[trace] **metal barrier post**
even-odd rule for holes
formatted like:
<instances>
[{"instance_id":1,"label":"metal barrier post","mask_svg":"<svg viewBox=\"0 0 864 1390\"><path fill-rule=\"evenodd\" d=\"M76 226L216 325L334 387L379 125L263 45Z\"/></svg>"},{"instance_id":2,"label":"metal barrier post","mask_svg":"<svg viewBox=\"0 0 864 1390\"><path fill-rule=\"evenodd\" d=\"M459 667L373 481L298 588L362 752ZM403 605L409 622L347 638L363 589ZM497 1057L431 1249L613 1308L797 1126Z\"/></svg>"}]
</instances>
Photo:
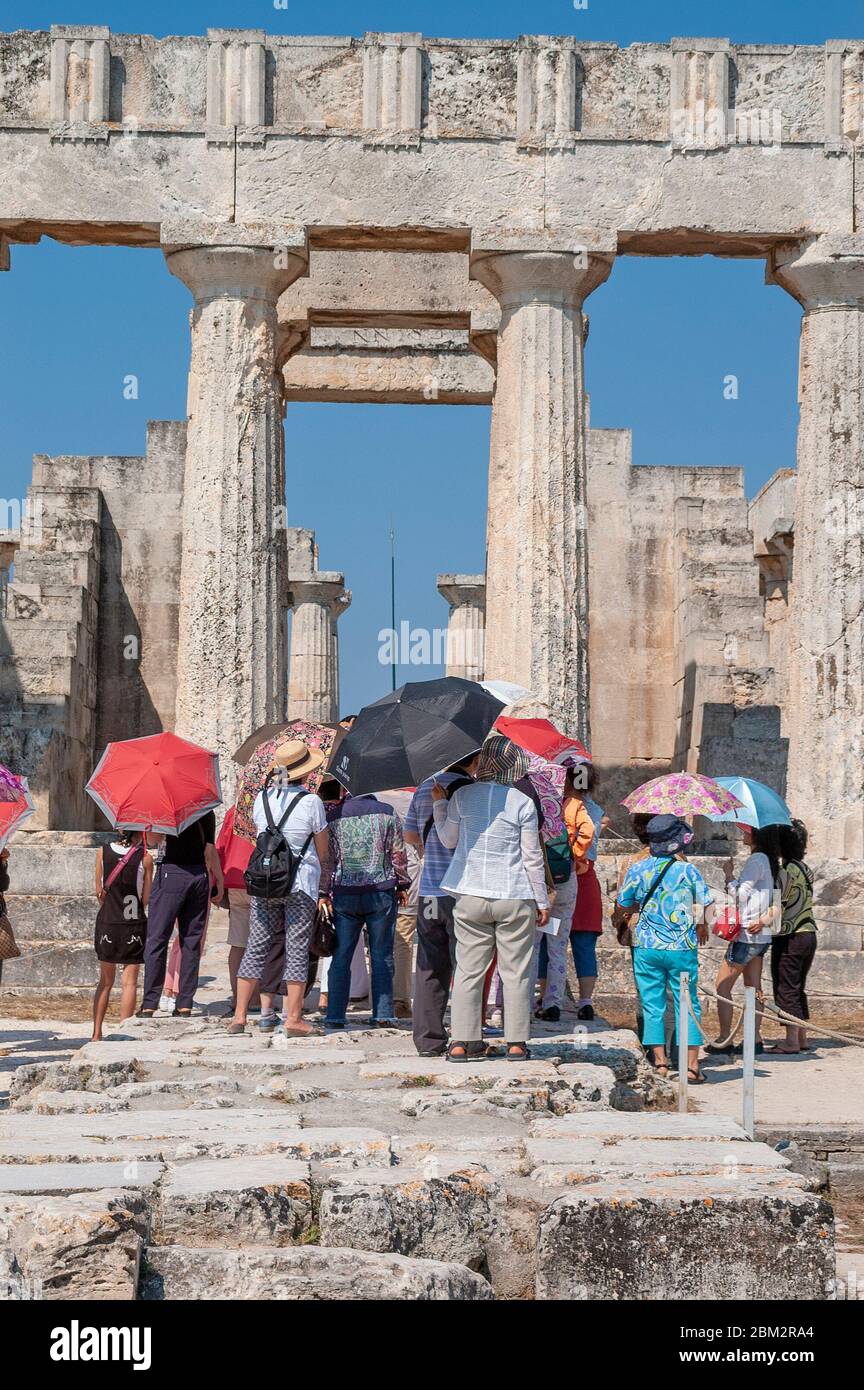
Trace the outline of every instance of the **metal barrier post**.
<instances>
[{"instance_id":1,"label":"metal barrier post","mask_svg":"<svg viewBox=\"0 0 864 1390\"><path fill-rule=\"evenodd\" d=\"M688 1103L688 1048L687 1044L689 1016L688 1008L689 992L689 972L681 972L679 979L678 1038L678 1060L679 1080L678 1113L687 1113Z\"/></svg>"},{"instance_id":2,"label":"metal barrier post","mask_svg":"<svg viewBox=\"0 0 864 1390\"><path fill-rule=\"evenodd\" d=\"M756 1028L756 988L752 986L745 986L745 998L743 1022L743 1066L742 1071L743 1093L743 1107L742 1124L745 1131L752 1140L754 1136L755 1126L755 1050Z\"/></svg>"}]
</instances>

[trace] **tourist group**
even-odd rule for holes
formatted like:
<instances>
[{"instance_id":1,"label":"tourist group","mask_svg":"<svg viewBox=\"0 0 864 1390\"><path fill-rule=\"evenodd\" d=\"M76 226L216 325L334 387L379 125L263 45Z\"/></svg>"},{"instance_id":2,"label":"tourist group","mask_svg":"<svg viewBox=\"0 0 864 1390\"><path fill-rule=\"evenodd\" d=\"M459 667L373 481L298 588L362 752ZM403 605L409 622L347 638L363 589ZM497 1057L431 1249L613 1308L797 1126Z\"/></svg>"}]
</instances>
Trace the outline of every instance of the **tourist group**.
<instances>
[{"instance_id":1,"label":"tourist group","mask_svg":"<svg viewBox=\"0 0 864 1390\"><path fill-rule=\"evenodd\" d=\"M288 720L256 731L236 752L236 797L216 830L222 800L218 757L170 733L109 744L86 788L116 830L97 852L95 948L101 971L94 999L94 1040L99 1040L118 966L122 968L121 1021L136 1013L139 967L144 966L143 997L136 1016L191 1016L211 911L227 908L232 1003L226 1030L237 1037L251 1028L298 1038L347 1027L350 1005L371 995L371 1027L412 1027L417 1053L460 1063L492 1054L516 1062L528 1059L533 1019L554 1025L566 1007L569 953L575 965L574 1013L584 1026L594 1018L598 941L604 929L604 892L595 867L600 836L609 826L588 749L543 718L519 717L519 687L447 678L411 683L335 726ZM788 1023L780 1052L806 1050L807 976L817 947L806 831L774 791L750 779L671 773L638 787L624 802L640 852L622 860L609 905L615 938L630 951L640 1006L642 1042L661 1076L668 1072L666 1015L669 998L677 1005L682 972L689 981L688 1071L691 1084L702 1082L698 948L714 933L725 947L716 986L720 1035L708 1051L729 1051L733 986L739 977L760 991L763 959L769 952L775 1001ZM694 816L737 825L747 854L725 892L712 889L687 855ZM0 892L9 888L7 839L33 811L25 781L0 768ZM14 937L0 897L0 955L15 955Z\"/></svg>"}]
</instances>

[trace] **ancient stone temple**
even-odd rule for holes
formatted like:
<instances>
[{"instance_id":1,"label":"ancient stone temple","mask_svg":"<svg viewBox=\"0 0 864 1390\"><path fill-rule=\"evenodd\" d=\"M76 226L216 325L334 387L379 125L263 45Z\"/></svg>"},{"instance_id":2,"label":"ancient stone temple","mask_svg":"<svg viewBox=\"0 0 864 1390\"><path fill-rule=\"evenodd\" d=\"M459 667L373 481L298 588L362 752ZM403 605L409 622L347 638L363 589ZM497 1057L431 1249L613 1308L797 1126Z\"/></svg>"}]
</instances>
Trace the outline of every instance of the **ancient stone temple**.
<instances>
[{"instance_id":1,"label":"ancient stone temple","mask_svg":"<svg viewBox=\"0 0 864 1390\"><path fill-rule=\"evenodd\" d=\"M751 773L779 787L813 827L813 849L850 888L864 861L864 679L861 338L864 309L861 42L782 48L691 38L629 48L540 35L505 41L427 39L418 33L306 39L241 29L159 39L88 26L4 35L0 95L0 266L14 274L14 245L51 237L67 243L157 247L190 294L192 348L187 421L151 423L145 458L36 458L26 521L0 538L0 759L29 776L39 807L30 829L75 838L96 828L83 783L106 740L171 727L219 751L230 790L233 750L258 724L290 714L331 720L338 714L338 621L351 599L341 572L319 570L313 532L286 526L283 409L300 400L492 404L486 574L439 576L449 613L448 670L523 683L564 727L591 742L610 810L633 784L671 767ZM592 429L583 381L587 303L623 255L761 257L768 276L802 304L799 458L748 502L740 469L633 467L628 431ZM860 968L861 928L847 904L837 966L849 979ZM133 505L129 480L144 475L147 505Z\"/></svg>"}]
</instances>

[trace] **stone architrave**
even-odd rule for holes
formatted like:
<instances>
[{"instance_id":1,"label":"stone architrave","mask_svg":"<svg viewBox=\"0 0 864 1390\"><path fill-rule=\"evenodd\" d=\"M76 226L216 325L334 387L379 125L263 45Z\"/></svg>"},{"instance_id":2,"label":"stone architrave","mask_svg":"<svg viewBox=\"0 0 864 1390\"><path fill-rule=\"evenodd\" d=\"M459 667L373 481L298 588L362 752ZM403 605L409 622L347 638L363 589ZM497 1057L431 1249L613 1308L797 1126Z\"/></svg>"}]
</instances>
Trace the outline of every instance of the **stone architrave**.
<instances>
[{"instance_id":1,"label":"stone architrave","mask_svg":"<svg viewBox=\"0 0 864 1390\"><path fill-rule=\"evenodd\" d=\"M485 285L501 304L491 442L487 534L487 602L485 673L489 679L507 679L527 687L564 730L587 741L590 737L588 646L588 586L586 485L586 403L583 374L583 301L610 273L617 245L614 233L578 230L566 236L542 232L475 234L472 239L471 275Z\"/></svg>"},{"instance_id":2,"label":"stone architrave","mask_svg":"<svg viewBox=\"0 0 864 1390\"><path fill-rule=\"evenodd\" d=\"M288 714L290 718L300 718L319 723L335 723L339 716L338 619L351 603L351 593L345 589L343 575L336 572L317 571L310 575L288 576L288 604L293 610L288 687Z\"/></svg>"},{"instance_id":3,"label":"stone architrave","mask_svg":"<svg viewBox=\"0 0 864 1390\"><path fill-rule=\"evenodd\" d=\"M279 295L307 266L305 229L283 224L183 224L163 225L162 240L169 268L194 294L184 498L176 715L176 732L220 753L226 803L231 797L235 773L231 752L257 728L284 715L286 668L284 605L286 570L284 437L281 378L276 369L276 306Z\"/></svg>"},{"instance_id":4,"label":"stone architrave","mask_svg":"<svg viewBox=\"0 0 864 1390\"><path fill-rule=\"evenodd\" d=\"M864 856L864 379L864 235L815 237L793 249L774 253L768 279L787 289L803 306L799 367L800 416L797 453L794 577L791 620L785 625L789 636L786 724L790 740L789 799L794 813L807 821L814 853L857 858Z\"/></svg>"},{"instance_id":5,"label":"stone architrave","mask_svg":"<svg viewBox=\"0 0 864 1390\"><path fill-rule=\"evenodd\" d=\"M437 577L437 589L450 606L447 639L446 674L474 681L482 680L484 671L485 611L485 575L444 574Z\"/></svg>"}]
</instances>

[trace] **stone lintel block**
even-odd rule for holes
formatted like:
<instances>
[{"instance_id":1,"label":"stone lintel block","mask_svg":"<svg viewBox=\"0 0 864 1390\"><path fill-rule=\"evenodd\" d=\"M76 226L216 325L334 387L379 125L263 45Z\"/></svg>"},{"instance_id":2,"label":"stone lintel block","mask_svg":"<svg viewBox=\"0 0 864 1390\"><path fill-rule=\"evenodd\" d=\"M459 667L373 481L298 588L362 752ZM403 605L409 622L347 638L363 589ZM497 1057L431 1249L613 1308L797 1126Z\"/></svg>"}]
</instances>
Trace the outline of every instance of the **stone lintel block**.
<instances>
[{"instance_id":1,"label":"stone lintel block","mask_svg":"<svg viewBox=\"0 0 864 1390\"><path fill-rule=\"evenodd\" d=\"M529 228L525 227L495 228L474 227L471 234L471 256L514 252L531 253L558 253L576 255L583 253L593 256L613 258L617 252L617 233L611 228L560 226L556 228Z\"/></svg>"},{"instance_id":2,"label":"stone lintel block","mask_svg":"<svg viewBox=\"0 0 864 1390\"><path fill-rule=\"evenodd\" d=\"M418 47L423 45L423 35L419 32L386 32L368 31L364 33L363 40L364 45L370 44L381 47Z\"/></svg>"},{"instance_id":3,"label":"stone lintel block","mask_svg":"<svg viewBox=\"0 0 864 1390\"><path fill-rule=\"evenodd\" d=\"M220 28L207 28L206 35L209 42L254 42L265 43L267 39L266 31L262 29L255 29L224 27Z\"/></svg>"},{"instance_id":4,"label":"stone lintel block","mask_svg":"<svg viewBox=\"0 0 864 1390\"><path fill-rule=\"evenodd\" d=\"M81 39L90 42L98 40L109 41L111 33L109 26L97 25L58 25L51 25L50 32L51 40L59 38L71 40Z\"/></svg>"},{"instance_id":5,"label":"stone lintel block","mask_svg":"<svg viewBox=\"0 0 864 1390\"><path fill-rule=\"evenodd\" d=\"M731 52L732 46L730 40L726 38L674 37L670 41L670 49L673 54L682 52L727 53Z\"/></svg>"}]
</instances>

